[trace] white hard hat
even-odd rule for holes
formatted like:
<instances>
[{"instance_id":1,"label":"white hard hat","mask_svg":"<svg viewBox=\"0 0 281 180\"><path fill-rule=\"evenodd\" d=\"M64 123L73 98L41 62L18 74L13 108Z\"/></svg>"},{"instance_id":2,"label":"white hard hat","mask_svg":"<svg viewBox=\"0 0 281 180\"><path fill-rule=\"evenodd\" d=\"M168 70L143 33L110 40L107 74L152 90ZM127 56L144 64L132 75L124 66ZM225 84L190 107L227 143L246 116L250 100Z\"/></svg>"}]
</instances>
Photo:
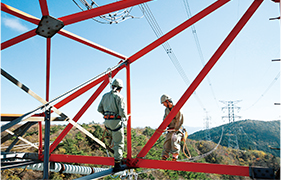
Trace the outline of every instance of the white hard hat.
<instances>
[{"instance_id":1,"label":"white hard hat","mask_svg":"<svg viewBox=\"0 0 281 180\"><path fill-rule=\"evenodd\" d=\"M172 100L168 95L164 94L163 94L160 99L161 103L161 104L167 100L171 102L172 102Z\"/></svg>"},{"instance_id":2,"label":"white hard hat","mask_svg":"<svg viewBox=\"0 0 281 180\"><path fill-rule=\"evenodd\" d=\"M119 87L123 88L123 81L120 79L115 79L112 84L112 86Z\"/></svg>"}]
</instances>

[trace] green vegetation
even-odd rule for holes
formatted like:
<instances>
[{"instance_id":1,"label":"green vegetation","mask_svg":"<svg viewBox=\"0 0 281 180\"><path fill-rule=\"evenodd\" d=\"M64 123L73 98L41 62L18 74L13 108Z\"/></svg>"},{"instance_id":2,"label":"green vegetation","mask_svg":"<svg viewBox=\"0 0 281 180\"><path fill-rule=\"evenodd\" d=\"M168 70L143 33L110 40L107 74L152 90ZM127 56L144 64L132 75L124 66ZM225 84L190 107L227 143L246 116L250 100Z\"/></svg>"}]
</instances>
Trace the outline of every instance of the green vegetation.
<instances>
[{"instance_id":1,"label":"green vegetation","mask_svg":"<svg viewBox=\"0 0 281 180\"><path fill-rule=\"evenodd\" d=\"M280 165L280 158L270 152L257 150L256 147L263 145L264 146L272 145L274 147L280 147L279 140L274 138L279 137L278 124L280 122L273 122L272 128L269 124L258 124L261 122L252 122L242 121L236 125L238 127L242 126L248 137L256 140L256 145L252 144L250 140L244 137L239 139L241 151L226 147L228 140L224 137L222 142L224 146L220 146L213 152L209 155L196 161L197 162L234 165L251 166L256 166L269 167L277 170ZM95 142L77 129L73 128L58 146L53 153L58 154L66 154L92 156L107 156L106 150L102 148ZM198 173L192 172L165 170L155 170L138 168L134 171L138 174L138 179L251 179L248 177L241 177L225 175ZM214 141L214 142L208 141L200 140L200 138L204 139L204 132L202 131L196 133L189 136L187 143L188 149L192 156L195 157L211 151L217 144L213 143L219 140L221 132L221 127L211 129L211 136ZM131 132L132 140L132 155L134 159L147 142L151 136L155 133L155 129L148 127L143 128L133 128ZM12 169L1 171L1 179L21 179L25 180L30 179L42 179L42 172L38 171L19 169L21 168L16 168ZM99 124L90 123L81 125L95 136L110 146L110 138L108 133L104 131L104 126ZM162 134L147 154L145 158L159 160L163 149L162 147L164 142L165 136ZM73 174L50 173L50 179L64 180L65 179L75 179L83 175ZM33 143L38 141L37 125L31 127L24 137ZM65 125L53 125L51 128L51 139L53 142L65 127ZM75 165L91 166L96 167L105 167L107 166L95 165L88 165L75 163ZM30 148L23 151L27 152L37 152L36 148ZM187 159L183 153L181 152L179 156L179 160ZM126 147L127 141L125 137L125 147L124 158L127 154L127 149ZM103 179L114 179L115 177L109 176ZM10 142L11 140L1 144L4 146ZM125 135L127 135L127 131L125 128ZM224 134L228 134L226 129ZM171 162L171 157L167 159ZM268 132L268 128L272 131ZM109 156L113 156L111 152ZM198 138L198 140L191 140ZM275 153L278 154L279 150ZM264 132L266 128L267 132ZM270 143L266 143L268 140ZM181 145L183 146L183 141Z\"/></svg>"}]
</instances>

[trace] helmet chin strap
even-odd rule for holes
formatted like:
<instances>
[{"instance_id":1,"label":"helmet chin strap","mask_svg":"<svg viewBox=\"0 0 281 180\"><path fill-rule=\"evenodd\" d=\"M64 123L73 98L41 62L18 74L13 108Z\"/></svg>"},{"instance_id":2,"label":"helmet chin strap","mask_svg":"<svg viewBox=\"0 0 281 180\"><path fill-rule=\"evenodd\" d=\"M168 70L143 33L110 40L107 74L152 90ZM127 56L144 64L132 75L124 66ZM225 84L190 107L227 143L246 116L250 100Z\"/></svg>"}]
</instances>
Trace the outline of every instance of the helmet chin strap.
<instances>
[{"instance_id":1,"label":"helmet chin strap","mask_svg":"<svg viewBox=\"0 0 281 180\"><path fill-rule=\"evenodd\" d=\"M112 85L112 89L114 92L118 89L117 88L116 86L113 87Z\"/></svg>"},{"instance_id":2,"label":"helmet chin strap","mask_svg":"<svg viewBox=\"0 0 281 180\"><path fill-rule=\"evenodd\" d=\"M167 108L171 111L173 107L174 106L170 107L170 103L172 103L168 100L166 100L167 106Z\"/></svg>"}]
</instances>

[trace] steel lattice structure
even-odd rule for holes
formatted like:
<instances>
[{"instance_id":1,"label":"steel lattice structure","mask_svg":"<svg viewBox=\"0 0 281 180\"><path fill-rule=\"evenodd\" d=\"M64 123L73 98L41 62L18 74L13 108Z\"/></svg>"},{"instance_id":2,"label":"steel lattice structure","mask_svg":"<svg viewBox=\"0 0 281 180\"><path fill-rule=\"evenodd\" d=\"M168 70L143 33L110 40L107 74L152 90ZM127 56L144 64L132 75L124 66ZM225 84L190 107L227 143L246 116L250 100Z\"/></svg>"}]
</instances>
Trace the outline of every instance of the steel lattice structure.
<instances>
[{"instance_id":1,"label":"steel lattice structure","mask_svg":"<svg viewBox=\"0 0 281 180\"><path fill-rule=\"evenodd\" d=\"M129 57L123 55L73 34L67 31L63 30L63 27L68 25L133 6L150 1L151 0L127 0L119 1L92 9L58 18L54 18L49 15L47 0L39 0L42 14L41 20L28 14L2 3L1 4L1 10L22 19L39 26L37 29L33 29L21 35L2 43L1 44L1 50L3 50L32 37L38 35L46 37L47 49L47 63L46 67L47 71L46 80L46 100L41 98L42 106L19 117L15 117L12 121L6 124L1 127L1 132L28 118L36 116L39 110L46 109L45 116L46 125L51 122L49 113L54 112L60 115L62 119L66 119L69 123L48 149L45 145L45 152L43 155L42 146L42 126L39 121L39 138L40 136L38 155L38 160L43 161L73 163L93 164L104 165L114 165L114 157L105 157L85 156L71 155L51 154L56 147L76 123L89 107L96 99L109 83L109 73L113 78L121 69L126 69L127 95L127 112L131 115L131 98L130 65L145 55L208 15L229 2L231 0L219 0L215 2L156 40ZM161 135L177 113L179 111L223 54L255 12L264 0L254 0L248 9L222 43L181 97L170 113L160 125L156 131L135 158L132 158L131 141L131 117L129 117L127 124L127 151L126 164L128 168L143 168L164 169L173 170L223 174L239 176L250 176L250 167L244 166L213 164L185 162L178 162L155 160L143 159ZM120 59L119 64L108 71L80 85L58 98L49 100L51 37L56 33L98 50ZM65 105L76 98L99 84L101 84L76 115L73 119L71 119L58 110ZM52 26L48 26L48 22L52 22ZM24 87L20 87L25 91Z\"/></svg>"}]
</instances>

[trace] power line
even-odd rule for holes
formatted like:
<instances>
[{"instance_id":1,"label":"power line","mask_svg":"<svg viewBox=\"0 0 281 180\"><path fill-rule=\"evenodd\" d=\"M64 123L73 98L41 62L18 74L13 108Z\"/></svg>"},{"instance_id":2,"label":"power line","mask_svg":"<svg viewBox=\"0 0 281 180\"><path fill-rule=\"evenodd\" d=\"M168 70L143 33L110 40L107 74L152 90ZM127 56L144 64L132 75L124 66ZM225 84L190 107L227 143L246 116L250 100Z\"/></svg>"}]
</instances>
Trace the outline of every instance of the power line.
<instances>
[{"instance_id":1,"label":"power line","mask_svg":"<svg viewBox=\"0 0 281 180\"><path fill-rule=\"evenodd\" d=\"M146 3L142 3L144 4L140 4L139 6L141 10L148 22L151 27L157 38L160 38L163 34L163 33L152 12L149 7ZM187 86L190 85L190 81L184 71L178 59L174 53L168 42L166 42L162 44L162 46L166 52L176 69ZM206 109L203 104L199 97L197 96L195 90L194 93L195 97L202 108L206 113Z\"/></svg>"},{"instance_id":2,"label":"power line","mask_svg":"<svg viewBox=\"0 0 281 180\"><path fill-rule=\"evenodd\" d=\"M266 89L256 101L256 102L251 105L251 106L244 110L244 111L249 109L258 103L265 95L268 91L274 84L279 78L280 76L280 70L273 80Z\"/></svg>"},{"instance_id":3,"label":"power line","mask_svg":"<svg viewBox=\"0 0 281 180\"><path fill-rule=\"evenodd\" d=\"M195 27L195 25L191 25L191 28L192 32L196 45L199 55L202 65L203 67L206 64L202 51L199 40ZM191 13L190 7L188 1L189 0L183 0L184 5L187 15L188 19L189 18L192 16ZM217 107L219 107L217 98L216 98L212 85L211 81L209 77L210 76L206 76L208 83L209 87L210 86L212 94L216 103Z\"/></svg>"}]
</instances>

